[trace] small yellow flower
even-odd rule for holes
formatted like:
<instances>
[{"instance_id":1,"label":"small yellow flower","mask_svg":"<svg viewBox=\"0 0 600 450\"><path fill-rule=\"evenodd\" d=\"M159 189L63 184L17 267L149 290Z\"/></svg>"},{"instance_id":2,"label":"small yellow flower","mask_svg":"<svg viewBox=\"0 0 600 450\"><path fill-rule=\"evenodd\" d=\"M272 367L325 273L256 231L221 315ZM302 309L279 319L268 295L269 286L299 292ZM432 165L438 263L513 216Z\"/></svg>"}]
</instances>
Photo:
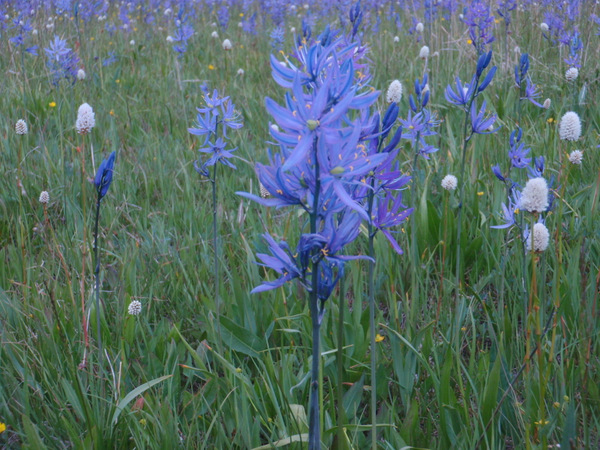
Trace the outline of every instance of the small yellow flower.
<instances>
[{"instance_id":1,"label":"small yellow flower","mask_svg":"<svg viewBox=\"0 0 600 450\"><path fill-rule=\"evenodd\" d=\"M215 66L214 66L211 64L209 64L208 67L209 70L215 70Z\"/></svg>"},{"instance_id":2,"label":"small yellow flower","mask_svg":"<svg viewBox=\"0 0 600 450\"><path fill-rule=\"evenodd\" d=\"M140 419L139 423L144 427L145 427L147 423L146 419L142 419L144 418Z\"/></svg>"},{"instance_id":3,"label":"small yellow flower","mask_svg":"<svg viewBox=\"0 0 600 450\"><path fill-rule=\"evenodd\" d=\"M118 84L120 84L120 79L116 79L115 82Z\"/></svg>"},{"instance_id":4,"label":"small yellow flower","mask_svg":"<svg viewBox=\"0 0 600 450\"><path fill-rule=\"evenodd\" d=\"M49 107L52 108L56 107L56 102L53 101L49 103Z\"/></svg>"},{"instance_id":5,"label":"small yellow flower","mask_svg":"<svg viewBox=\"0 0 600 450\"><path fill-rule=\"evenodd\" d=\"M520 210L519 208L515 208L514 213L515 214L519 214Z\"/></svg>"},{"instance_id":6,"label":"small yellow flower","mask_svg":"<svg viewBox=\"0 0 600 450\"><path fill-rule=\"evenodd\" d=\"M110 115L113 116L115 115L114 110L111 109L109 112Z\"/></svg>"},{"instance_id":7,"label":"small yellow flower","mask_svg":"<svg viewBox=\"0 0 600 450\"><path fill-rule=\"evenodd\" d=\"M559 408L560 407L560 403L558 402L554 402L553 405L555 408Z\"/></svg>"},{"instance_id":8,"label":"small yellow flower","mask_svg":"<svg viewBox=\"0 0 600 450\"><path fill-rule=\"evenodd\" d=\"M133 32L136 32L138 31L138 28L136 27L135 26L133 30L135 31Z\"/></svg>"},{"instance_id":9,"label":"small yellow flower","mask_svg":"<svg viewBox=\"0 0 600 450\"><path fill-rule=\"evenodd\" d=\"M547 122L550 123L554 122L554 119L551 117L547 119Z\"/></svg>"},{"instance_id":10,"label":"small yellow flower","mask_svg":"<svg viewBox=\"0 0 600 450\"><path fill-rule=\"evenodd\" d=\"M1 422L0 423L0 434L4 432L6 429L6 424Z\"/></svg>"},{"instance_id":11,"label":"small yellow flower","mask_svg":"<svg viewBox=\"0 0 600 450\"><path fill-rule=\"evenodd\" d=\"M379 334L376 334L375 341L376 342L378 343L383 341L385 338L385 337Z\"/></svg>"},{"instance_id":12,"label":"small yellow flower","mask_svg":"<svg viewBox=\"0 0 600 450\"><path fill-rule=\"evenodd\" d=\"M539 421L534 422L535 425L542 426L546 425L550 422L548 420L544 420L544 421L541 420Z\"/></svg>"},{"instance_id":13,"label":"small yellow flower","mask_svg":"<svg viewBox=\"0 0 600 450\"><path fill-rule=\"evenodd\" d=\"M484 192L482 191L480 191L478 192L477 193L478 196L483 196L484 194Z\"/></svg>"},{"instance_id":14,"label":"small yellow flower","mask_svg":"<svg viewBox=\"0 0 600 450\"><path fill-rule=\"evenodd\" d=\"M494 19L494 22L497 24L501 23L500 22L500 20L498 19Z\"/></svg>"},{"instance_id":15,"label":"small yellow flower","mask_svg":"<svg viewBox=\"0 0 600 450\"><path fill-rule=\"evenodd\" d=\"M95 40L95 37L91 36L93 37L90 37L90 40L93 41Z\"/></svg>"},{"instance_id":16,"label":"small yellow flower","mask_svg":"<svg viewBox=\"0 0 600 450\"><path fill-rule=\"evenodd\" d=\"M243 372L242 371L242 370L239 366L237 369L236 367L236 372L239 373Z\"/></svg>"},{"instance_id":17,"label":"small yellow flower","mask_svg":"<svg viewBox=\"0 0 600 450\"><path fill-rule=\"evenodd\" d=\"M471 39L468 39L467 42L467 44L471 45L473 42Z\"/></svg>"},{"instance_id":18,"label":"small yellow flower","mask_svg":"<svg viewBox=\"0 0 600 450\"><path fill-rule=\"evenodd\" d=\"M461 326L461 331L464 332L468 331L467 330L467 329L464 325L462 328Z\"/></svg>"},{"instance_id":19,"label":"small yellow flower","mask_svg":"<svg viewBox=\"0 0 600 450\"><path fill-rule=\"evenodd\" d=\"M240 17L244 17L244 13L240 13L239 16Z\"/></svg>"}]
</instances>

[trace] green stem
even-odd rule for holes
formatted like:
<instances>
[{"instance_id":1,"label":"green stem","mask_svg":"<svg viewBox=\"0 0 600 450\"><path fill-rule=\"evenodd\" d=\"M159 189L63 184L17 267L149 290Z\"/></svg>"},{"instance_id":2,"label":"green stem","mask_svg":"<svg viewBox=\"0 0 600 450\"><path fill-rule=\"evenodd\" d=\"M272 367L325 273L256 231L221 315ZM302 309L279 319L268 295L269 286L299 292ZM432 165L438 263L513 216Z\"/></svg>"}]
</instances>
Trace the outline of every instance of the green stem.
<instances>
[{"instance_id":1,"label":"green stem","mask_svg":"<svg viewBox=\"0 0 600 450\"><path fill-rule=\"evenodd\" d=\"M95 276L95 301L96 307L97 337L99 352L99 366L102 367L103 355L101 335L100 303L99 298L99 293L100 287L99 276L100 264L98 244L98 235L101 198L99 194L96 206L96 212L94 234L94 248L95 268L94 272Z\"/></svg>"},{"instance_id":2,"label":"green stem","mask_svg":"<svg viewBox=\"0 0 600 450\"><path fill-rule=\"evenodd\" d=\"M410 315L409 323L413 326L415 325L416 303L419 297L419 288L418 275L417 273L420 267L420 258L417 237L417 223L416 225L417 216L413 213L412 217L411 236L411 245L413 264L411 264L411 295L409 316ZM414 154L411 170L411 204L413 208L417 209L416 205L417 201L417 169L419 150L420 132L416 134Z\"/></svg>"},{"instance_id":3,"label":"green stem","mask_svg":"<svg viewBox=\"0 0 600 450\"><path fill-rule=\"evenodd\" d=\"M321 323L320 318L320 312L318 294L318 281L319 259L313 258L311 266L311 271L312 275L311 284L310 301L309 305L312 324L312 350L311 381L309 415L309 450L320 450L321 443L320 414L319 390L320 330ZM320 188L320 173L317 155L317 143L316 138L313 142L313 158L315 162L315 187L312 210L310 214L310 230L313 235L317 232L317 222Z\"/></svg>"},{"instance_id":4,"label":"green stem","mask_svg":"<svg viewBox=\"0 0 600 450\"><path fill-rule=\"evenodd\" d=\"M215 163L213 171L213 177L211 178L212 190L213 223L213 239L214 261L214 276L215 290L214 295L216 318L217 338L219 351L221 348L221 338L220 315L220 294L219 265L218 229L217 198L217 163Z\"/></svg>"},{"instance_id":5,"label":"green stem","mask_svg":"<svg viewBox=\"0 0 600 450\"><path fill-rule=\"evenodd\" d=\"M344 338L344 321L345 299L345 289L344 276L342 275L339 282L340 289L339 294L337 348L337 372L338 376L337 385L337 433L338 449L344 439L343 430L343 425L346 421L345 412L343 405L343 397L344 391L343 387L344 371L344 356L343 352Z\"/></svg>"},{"instance_id":6,"label":"green stem","mask_svg":"<svg viewBox=\"0 0 600 450\"><path fill-rule=\"evenodd\" d=\"M375 315L376 310L375 299L374 274L375 259L374 250L374 238L377 231L373 226L371 221L367 223L368 237L368 255L373 259L369 261L367 278L368 284L369 316L370 338L370 346L371 350L370 361L371 399L371 446L373 450L377 448L377 419L376 415L377 409L376 393L377 389L376 376L376 348ZM367 210L368 216L372 218L374 201L374 191L375 181L372 177L370 184L371 188L368 193Z\"/></svg>"},{"instance_id":7,"label":"green stem","mask_svg":"<svg viewBox=\"0 0 600 450\"><path fill-rule=\"evenodd\" d=\"M375 320L375 313L376 309L374 291L374 272L375 260L370 260L368 267L368 281L369 303L369 315L370 337L371 352L370 357L371 400L371 448L374 450L377 448L377 403L376 392L377 388L376 377L376 343ZM368 224L369 234L368 253L372 258L374 255L374 235L372 231L372 223Z\"/></svg>"}]
</instances>

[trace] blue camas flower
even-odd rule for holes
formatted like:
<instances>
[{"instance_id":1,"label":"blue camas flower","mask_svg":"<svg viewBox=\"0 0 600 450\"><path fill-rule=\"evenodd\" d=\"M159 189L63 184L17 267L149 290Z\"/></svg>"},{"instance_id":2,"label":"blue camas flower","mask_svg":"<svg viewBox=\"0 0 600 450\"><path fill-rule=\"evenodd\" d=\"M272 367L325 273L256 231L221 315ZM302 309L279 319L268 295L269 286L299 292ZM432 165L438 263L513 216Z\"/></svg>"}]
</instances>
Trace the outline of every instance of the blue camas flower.
<instances>
[{"instance_id":1,"label":"blue camas flower","mask_svg":"<svg viewBox=\"0 0 600 450\"><path fill-rule=\"evenodd\" d=\"M211 96L207 91L204 95L205 106L197 108L197 127L188 128L188 133L205 138L203 143L206 147L199 149L199 152L212 155L208 160L203 163L199 160L195 162L195 167L198 172L204 176L208 176L208 167L214 165L218 162L231 168L236 169L235 165L228 160L233 157L232 153L236 148L230 149L226 149L227 141L227 129L240 129L243 125L240 117L234 106L228 97L221 97L216 89Z\"/></svg>"},{"instance_id":2,"label":"blue camas flower","mask_svg":"<svg viewBox=\"0 0 600 450\"><path fill-rule=\"evenodd\" d=\"M471 120L472 132L478 134L491 134L497 131L499 127L494 129L493 126L495 124L497 117L496 115L492 115L486 118L485 116L486 112L486 101L484 100L480 109L477 111L477 103L475 100L472 104L471 109Z\"/></svg>"},{"instance_id":3,"label":"blue camas flower","mask_svg":"<svg viewBox=\"0 0 600 450\"><path fill-rule=\"evenodd\" d=\"M260 285L252 290L251 293L256 293L274 289L281 286L292 279L300 277L302 273L296 262L296 260L287 243L282 241L278 243L272 238L270 234L266 233L263 236L269 247L270 254L258 253L257 257L262 261L261 265L272 269L282 276L276 280L269 282L265 281Z\"/></svg>"},{"instance_id":4,"label":"blue camas flower","mask_svg":"<svg viewBox=\"0 0 600 450\"><path fill-rule=\"evenodd\" d=\"M113 177L113 173L114 163L116 157L116 153L117 152L113 151L108 158L103 160L97 171L94 182L98 195L98 200L101 200L106 194L112 182Z\"/></svg>"},{"instance_id":5,"label":"blue camas flower","mask_svg":"<svg viewBox=\"0 0 600 450\"><path fill-rule=\"evenodd\" d=\"M69 80L73 83L76 81L79 59L76 53L73 52L71 48L68 47L66 41L55 35L54 41L50 43L49 47L44 49L47 57L47 65L53 77L53 84L57 84L62 78Z\"/></svg>"}]
</instances>

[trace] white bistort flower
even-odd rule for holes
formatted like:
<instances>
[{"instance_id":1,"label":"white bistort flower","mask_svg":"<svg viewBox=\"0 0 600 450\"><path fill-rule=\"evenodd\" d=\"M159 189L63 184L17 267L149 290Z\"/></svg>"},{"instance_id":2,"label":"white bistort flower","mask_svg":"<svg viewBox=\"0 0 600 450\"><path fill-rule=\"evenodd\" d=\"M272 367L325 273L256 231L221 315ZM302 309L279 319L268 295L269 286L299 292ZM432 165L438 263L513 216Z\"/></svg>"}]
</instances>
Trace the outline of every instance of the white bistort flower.
<instances>
[{"instance_id":1,"label":"white bistort flower","mask_svg":"<svg viewBox=\"0 0 600 450\"><path fill-rule=\"evenodd\" d=\"M95 125L95 115L92 108L89 104L85 103L79 107L78 112L78 116L76 122L76 128L78 133L84 135L89 133Z\"/></svg>"},{"instance_id":2,"label":"white bistort flower","mask_svg":"<svg viewBox=\"0 0 600 450\"><path fill-rule=\"evenodd\" d=\"M245 72L244 70L245 69L239 68L237 72L238 77L239 76L243 76Z\"/></svg>"},{"instance_id":3,"label":"white bistort flower","mask_svg":"<svg viewBox=\"0 0 600 450\"><path fill-rule=\"evenodd\" d=\"M457 183L458 183L456 176L449 174L444 177L441 182L441 186L446 190L450 191L454 191L457 187Z\"/></svg>"},{"instance_id":4,"label":"white bistort flower","mask_svg":"<svg viewBox=\"0 0 600 450\"><path fill-rule=\"evenodd\" d=\"M169 35L170 36L167 36L166 40L169 44L170 43L174 42L174 38L173 37Z\"/></svg>"},{"instance_id":5,"label":"white bistort flower","mask_svg":"<svg viewBox=\"0 0 600 450\"><path fill-rule=\"evenodd\" d=\"M565 74L565 77L568 82L572 82L576 80L578 78L579 72L577 68L576 67L572 67L568 69Z\"/></svg>"},{"instance_id":6,"label":"white bistort flower","mask_svg":"<svg viewBox=\"0 0 600 450\"><path fill-rule=\"evenodd\" d=\"M40 194L39 198L39 202L43 204L45 204L49 203L49 193L46 191L42 191Z\"/></svg>"},{"instance_id":7,"label":"white bistort flower","mask_svg":"<svg viewBox=\"0 0 600 450\"><path fill-rule=\"evenodd\" d=\"M539 213L544 211L548 208L549 204L548 198L549 194L548 186L546 180L542 177L529 179L522 192L520 204L521 209L531 212L535 212Z\"/></svg>"},{"instance_id":8,"label":"white bistort flower","mask_svg":"<svg viewBox=\"0 0 600 450\"><path fill-rule=\"evenodd\" d=\"M547 23L543 22L540 24L540 28L543 32L547 32L549 31L549 27Z\"/></svg>"},{"instance_id":9,"label":"white bistort flower","mask_svg":"<svg viewBox=\"0 0 600 450\"><path fill-rule=\"evenodd\" d=\"M227 51L231 50L232 48L232 44L230 40L229 39L225 39L222 44L223 49Z\"/></svg>"},{"instance_id":10,"label":"white bistort flower","mask_svg":"<svg viewBox=\"0 0 600 450\"><path fill-rule=\"evenodd\" d=\"M419 56L421 59L425 59L429 57L430 51L430 50L428 46L424 46L420 49Z\"/></svg>"},{"instance_id":11,"label":"white bistort flower","mask_svg":"<svg viewBox=\"0 0 600 450\"><path fill-rule=\"evenodd\" d=\"M569 161L573 164L577 165L581 165L582 164L583 156L583 152L580 150L573 150L569 155Z\"/></svg>"},{"instance_id":12,"label":"white bistort flower","mask_svg":"<svg viewBox=\"0 0 600 450\"><path fill-rule=\"evenodd\" d=\"M529 251L533 250L535 252L542 252L546 250L549 244L549 232L546 226L542 223L536 223L533 228L533 233L528 233L526 241L526 250Z\"/></svg>"},{"instance_id":13,"label":"white bistort flower","mask_svg":"<svg viewBox=\"0 0 600 450\"><path fill-rule=\"evenodd\" d=\"M398 43L400 40L399 36L394 36L393 41L396 43Z\"/></svg>"},{"instance_id":14,"label":"white bistort flower","mask_svg":"<svg viewBox=\"0 0 600 450\"><path fill-rule=\"evenodd\" d=\"M20 119L16 122L15 127L15 132L19 135L24 135L28 133L28 128L27 123L22 119Z\"/></svg>"},{"instance_id":15,"label":"white bistort flower","mask_svg":"<svg viewBox=\"0 0 600 450\"><path fill-rule=\"evenodd\" d=\"M415 29L418 33L422 33L424 31L424 27L423 23L419 22L416 26Z\"/></svg>"},{"instance_id":16,"label":"white bistort flower","mask_svg":"<svg viewBox=\"0 0 600 450\"><path fill-rule=\"evenodd\" d=\"M580 138L581 134L581 122L577 112L570 111L565 113L561 119L559 127L559 135L562 140L576 141Z\"/></svg>"},{"instance_id":17,"label":"white bistort flower","mask_svg":"<svg viewBox=\"0 0 600 450\"><path fill-rule=\"evenodd\" d=\"M77 73L77 78L80 82L81 81L86 79L86 71L85 73L84 69L80 68Z\"/></svg>"},{"instance_id":18,"label":"white bistort flower","mask_svg":"<svg viewBox=\"0 0 600 450\"><path fill-rule=\"evenodd\" d=\"M401 82L399 80L395 80L391 82L387 92L386 98L388 103L393 103L391 102L399 103L402 97L403 89Z\"/></svg>"},{"instance_id":19,"label":"white bistort flower","mask_svg":"<svg viewBox=\"0 0 600 450\"><path fill-rule=\"evenodd\" d=\"M549 109L551 105L551 100L552 99L548 98L543 102L543 108L545 109Z\"/></svg>"},{"instance_id":20,"label":"white bistort flower","mask_svg":"<svg viewBox=\"0 0 600 450\"><path fill-rule=\"evenodd\" d=\"M214 31L211 33L211 37L214 38L218 38L219 36L217 32L218 31Z\"/></svg>"},{"instance_id":21,"label":"white bistort flower","mask_svg":"<svg viewBox=\"0 0 600 450\"><path fill-rule=\"evenodd\" d=\"M128 313L131 315L139 315L141 311L141 302L137 300L132 300L128 307Z\"/></svg>"},{"instance_id":22,"label":"white bistort flower","mask_svg":"<svg viewBox=\"0 0 600 450\"><path fill-rule=\"evenodd\" d=\"M259 182L260 194L262 198L266 198L270 197L270 193L269 192L259 180Z\"/></svg>"}]
</instances>

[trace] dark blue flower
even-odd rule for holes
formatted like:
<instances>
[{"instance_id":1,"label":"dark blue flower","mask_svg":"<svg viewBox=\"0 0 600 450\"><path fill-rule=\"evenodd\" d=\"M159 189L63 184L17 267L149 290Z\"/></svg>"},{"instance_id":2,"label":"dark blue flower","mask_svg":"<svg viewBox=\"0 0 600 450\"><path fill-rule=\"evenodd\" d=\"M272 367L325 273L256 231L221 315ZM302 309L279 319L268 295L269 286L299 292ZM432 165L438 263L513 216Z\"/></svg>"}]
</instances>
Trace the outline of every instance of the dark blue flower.
<instances>
[{"instance_id":1,"label":"dark blue flower","mask_svg":"<svg viewBox=\"0 0 600 450\"><path fill-rule=\"evenodd\" d=\"M532 83L529 77L527 77L525 93L521 99L525 99L528 100L535 105L539 107L543 107L544 106L534 99L541 97L541 92L538 91L536 85Z\"/></svg>"},{"instance_id":2,"label":"dark blue flower","mask_svg":"<svg viewBox=\"0 0 600 450\"><path fill-rule=\"evenodd\" d=\"M453 89L451 85L447 85L445 92L445 97L447 101L455 105L459 106L463 106L467 105L473 95L475 88L476 80L476 76L474 75L470 83L465 83L464 86L458 76L455 80L456 90Z\"/></svg>"},{"instance_id":3,"label":"dark blue flower","mask_svg":"<svg viewBox=\"0 0 600 450\"><path fill-rule=\"evenodd\" d=\"M261 292L274 289L280 287L288 281L301 276L303 271L297 266L296 260L291 251L287 243L283 241L276 243L274 239L267 233L262 236L267 242L271 254L258 253L256 256L263 262L260 265L271 268L282 276L276 280L270 282L266 281L252 290L251 293Z\"/></svg>"},{"instance_id":4,"label":"dark blue flower","mask_svg":"<svg viewBox=\"0 0 600 450\"><path fill-rule=\"evenodd\" d=\"M509 157L511 161L512 166L516 168L524 168L528 166L532 159L525 156L530 152L531 148L524 148L524 144L520 143L511 148L509 152Z\"/></svg>"},{"instance_id":5,"label":"dark blue flower","mask_svg":"<svg viewBox=\"0 0 600 450\"><path fill-rule=\"evenodd\" d=\"M96 187L98 195L98 199L101 200L106 194L112 182L113 176L113 170L116 153L117 152L113 151L108 158L103 160L97 171L95 178L94 183Z\"/></svg>"},{"instance_id":6,"label":"dark blue flower","mask_svg":"<svg viewBox=\"0 0 600 450\"><path fill-rule=\"evenodd\" d=\"M387 194L376 199L377 202L375 218L373 222L375 227L382 232L393 248L398 254L402 254L403 251L392 234L391 228L399 226L403 222L413 213L414 208L409 208L402 203L402 196L401 192L397 192L395 196L388 192ZM409 182L411 177L404 177L404 184Z\"/></svg>"},{"instance_id":7,"label":"dark blue flower","mask_svg":"<svg viewBox=\"0 0 600 450\"><path fill-rule=\"evenodd\" d=\"M486 110L486 101L484 100L481 107L478 112L477 107L477 103L475 100L472 104L471 109L471 118L472 132L479 134L490 134L496 132L500 127L493 129L493 126L496 121L497 117L496 115L492 115L486 118L485 116Z\"/></svg>"},{"instance_id":8,"label":"dark blue flower","mask_svg":"<svg viewBox=\"0 0 600 450\"><path fill-rule=\"evenodd\" d=\"M503 175L499 166L500 165L495 165L492 167L492 171L494 174L500 181L505 182L506 180L506 179Z\"/></svg>"},{"instance_id":9,"label":"dark blue flower","mask_svg":"<svg viewBox=\"0 0 600 450\"><path fill-rule=\"evenodd\" d=\"M215 143L208 141L208 147L199 149L199 152L203 153L207 153L212 156L205 162L201 165L205 168L214 165L219 162L231 168L236 169L235 165L228 160L234 156L232 153L238 148L229 149L225 149L227 143L223 139L219 137ZM204 174L204 171L199 172Z\"/></svg>"}]
</instances>

